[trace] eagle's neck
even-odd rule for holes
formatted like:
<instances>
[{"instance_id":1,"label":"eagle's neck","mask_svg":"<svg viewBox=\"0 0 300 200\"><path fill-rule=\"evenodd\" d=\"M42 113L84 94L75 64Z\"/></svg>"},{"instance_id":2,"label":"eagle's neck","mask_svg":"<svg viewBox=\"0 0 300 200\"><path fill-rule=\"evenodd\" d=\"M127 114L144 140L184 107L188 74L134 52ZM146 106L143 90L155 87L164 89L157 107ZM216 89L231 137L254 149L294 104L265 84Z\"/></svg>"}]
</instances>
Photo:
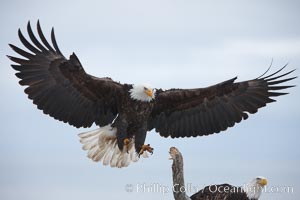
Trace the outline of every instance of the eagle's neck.
<instances>
[{"instance_id":1,"label":"eagle's neck","mask_svg":"<svg viewBox=\"0 0 300 200\"><path fill-rule=\"evenodd\" d=\"M246 193L248 198L251 200L258 200L261 195L263 188L262 186L258 184L256 180L255 179L253 180L252 181L248 183L243 185L243 189L245 193Z\"/></svg>"}]
</instances>

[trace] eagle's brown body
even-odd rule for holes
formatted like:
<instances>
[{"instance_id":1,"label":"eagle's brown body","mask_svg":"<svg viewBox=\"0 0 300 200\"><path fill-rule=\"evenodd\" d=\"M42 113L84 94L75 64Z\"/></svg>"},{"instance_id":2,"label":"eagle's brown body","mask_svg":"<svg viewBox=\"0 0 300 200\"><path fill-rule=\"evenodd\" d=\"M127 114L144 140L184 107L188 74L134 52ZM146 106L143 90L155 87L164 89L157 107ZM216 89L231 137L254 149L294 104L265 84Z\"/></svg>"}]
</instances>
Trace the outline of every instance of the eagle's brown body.
<instances>
[{"instance_id":1,"label":"eagle's brown body","mask_svg":"<svg viewBox=\"0 0 300 200\"><path fill-rule=\"evenodd\" d=\"M126 138L134 138L135 142L135 147L138 152L141 150L141 147L144 143L146 138L147 130L147 121L152 111L155 102L143 102L132 99L129 95L129 90L128 90L121 100L118 110L122 111L117 116L112 125L112 127L117 127L118 144L119 148L123 149L123 140ZM128 89L132 88L132 86L128 85Z\"/></svg>"},{"instance_id":2,"label":"eagle's brown body","mask_svg":"<svg viewBox=\"0 0 300 200\"><path fill-rule=\"evenodd\" d=\"M241 189L243 188L233 186L228 184L223 184L221 185L215 185L207 186L203 189L194 194L190 197L191 199L192 200L258 200L256 199L250 199L248 198L246 193Z\"/></svg>"}]
</instances>

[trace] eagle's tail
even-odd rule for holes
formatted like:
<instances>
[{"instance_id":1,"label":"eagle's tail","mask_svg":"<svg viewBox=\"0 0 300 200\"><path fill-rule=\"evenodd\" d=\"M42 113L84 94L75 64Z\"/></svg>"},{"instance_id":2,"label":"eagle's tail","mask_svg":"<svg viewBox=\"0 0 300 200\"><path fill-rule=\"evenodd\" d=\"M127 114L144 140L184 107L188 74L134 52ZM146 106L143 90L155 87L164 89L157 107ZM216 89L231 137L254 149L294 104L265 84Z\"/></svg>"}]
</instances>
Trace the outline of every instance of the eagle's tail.
<instances>
[{"instance_id":1,"label":"eagle's tail","mask_svg":"<svg viewBox=\"0 0 300 200\"><path fill-rule=\"evenodd\" d=\"M109 165L112 167L116 167L120 168L123 167L127 167L131 162L135 162L139 160L139 158L135 150L134 143L134 139L132 139L128 145L126 150L125 148L121 152L117 144L117 136L116 138L117 129L113 127L112 128L110 124L95 130L82 133L79 133L80 141L83 145L83 150L87 150L87 157L91 159L96 162L101 162L105 165Z\"/></svg>"}]
</instances>

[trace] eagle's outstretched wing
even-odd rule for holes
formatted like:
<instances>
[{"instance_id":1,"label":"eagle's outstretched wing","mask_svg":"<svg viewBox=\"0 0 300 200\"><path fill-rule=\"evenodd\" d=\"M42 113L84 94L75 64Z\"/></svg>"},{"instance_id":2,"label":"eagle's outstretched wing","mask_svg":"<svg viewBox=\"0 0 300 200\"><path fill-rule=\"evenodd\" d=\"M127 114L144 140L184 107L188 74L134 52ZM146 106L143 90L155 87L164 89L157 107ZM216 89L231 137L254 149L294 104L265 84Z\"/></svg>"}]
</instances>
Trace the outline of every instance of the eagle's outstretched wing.
<instances>
[{"instance_id":1,"label":"eagle's outstretched wing","mask_svg":"<svg viewBox=\"0 0 300 200\"><path fill-rule=\"evenodd\" d=\"M263 107L268 103L276 101L270 98L286 94L278 91L294 86L283 86L277 85L295 79L295 77L281 79L295 70L293 70L283 74L277 75L284 67L269 76L261 77L247 81L234 83L236 78L231 79L226 81L206 88L192 89L183 89L157 90L156 97L156 102L152 113L148 122L148 130L155 129L162 136L166 137L171 136L172 138L179 137L201 136L216 133L223 131L244 119L248 118L248 113L256 113L259 108Z\"/></svg>"},{"instance_id":2,"label":"eagle's outstretched wing","mask_svg":"<svg viewBox=\"0 0 300 200\"><path fill-rule=\"evenodd\" d=\"M26 86L25 92L37 107L56 119L77 127L88 127L95 123L101 126L110 123L118 113L117 108L117 95L123 93L123 85L115 82L108 78L97 78L87 74L84 70L78 59L74 53L67 59L63 56L58 47L55 38L53 29L52 28L51 37L53 47L48 43L42 32L39 22L37 24L37 30L41 42L34 36L29 21L28 23L27 30L30 38L33 44L27 41L19 29L19 37L24 46L30 51L28 52L23 50L15 46L10 44L11 48L17 53L26 58L24 59L8 56L13 61L19 65L11 65L15 70L20 71L15 75L21 79L19 83Z\"/></svg>"}]
</instances>

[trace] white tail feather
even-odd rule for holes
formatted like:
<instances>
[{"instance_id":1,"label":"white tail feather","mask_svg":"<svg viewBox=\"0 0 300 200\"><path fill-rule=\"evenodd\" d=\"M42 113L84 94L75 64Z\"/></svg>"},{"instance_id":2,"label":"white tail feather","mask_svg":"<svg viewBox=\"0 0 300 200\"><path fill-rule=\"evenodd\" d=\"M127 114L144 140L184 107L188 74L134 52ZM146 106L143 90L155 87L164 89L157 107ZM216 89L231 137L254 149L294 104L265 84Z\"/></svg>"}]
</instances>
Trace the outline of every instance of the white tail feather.
<instances>
[{"instance_id":1,"label":"white tail feather","mask_svg":"<svg viewBox=\"0 0 300 200\"><path fill-rule=\"evenodd\" d=\"M82 149L87 151L87 157L91 159L96 162L102 161L103 165L109 165L112 167L116 167L120 168L122 167L126 167L132 162L137 162L139 159L134 146L134 139L131 139L127 149L124 148L121 152L117 144L117 139L116 135L117 129L110 126L110 124L105 126L98 129L78 134L80 138L80 142L83 144ZM145 158L148 158L147 152L145 152L141 155Z\"/></svg>"}]
</instances>

